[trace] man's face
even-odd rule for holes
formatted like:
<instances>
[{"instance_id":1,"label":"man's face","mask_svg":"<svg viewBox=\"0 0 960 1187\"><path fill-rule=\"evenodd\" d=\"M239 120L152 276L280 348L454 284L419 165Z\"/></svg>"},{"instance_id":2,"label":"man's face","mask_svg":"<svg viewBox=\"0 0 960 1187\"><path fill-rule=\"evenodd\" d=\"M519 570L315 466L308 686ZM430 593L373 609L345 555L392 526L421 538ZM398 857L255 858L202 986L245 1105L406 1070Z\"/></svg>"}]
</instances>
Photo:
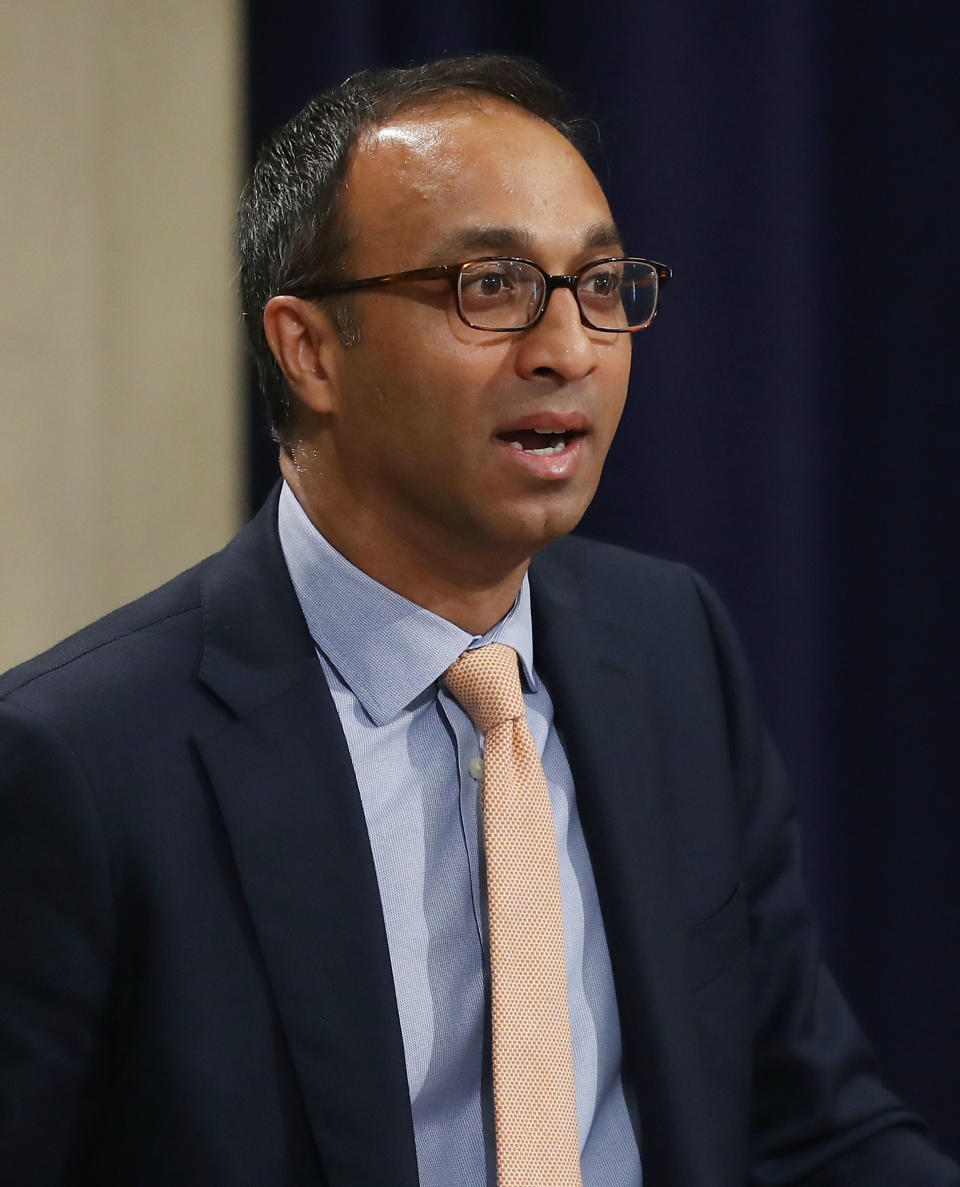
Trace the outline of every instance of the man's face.
<instances>
[{"instance_id":1,"label":"man's face","mask_svg":"<svg viewBox=\"0 0 960 1187\"><path fill-rule=\"evenodd\" d=\"M539 325L514 333L474 331L457 318L454 294L446 281L417 281L364 292L353 297L360 342L344 349L339 362L339 406L329 434L333 452L322 479L337 486L338 513L366 533L384 533L435 559L469 556L480 562L519 564L546 542L574 528L592 498L623 407L630 367L631 335L596 332L582 325L572 292L556 290ZM348 275L364 277L500 254L527 257L552 274L573 272L591 260L621 252L605 196L583 159L555 129L507 103L484 99L407 113L359 141L347 172L344 199L350 238Z\"/></svg>"}]
</instances>

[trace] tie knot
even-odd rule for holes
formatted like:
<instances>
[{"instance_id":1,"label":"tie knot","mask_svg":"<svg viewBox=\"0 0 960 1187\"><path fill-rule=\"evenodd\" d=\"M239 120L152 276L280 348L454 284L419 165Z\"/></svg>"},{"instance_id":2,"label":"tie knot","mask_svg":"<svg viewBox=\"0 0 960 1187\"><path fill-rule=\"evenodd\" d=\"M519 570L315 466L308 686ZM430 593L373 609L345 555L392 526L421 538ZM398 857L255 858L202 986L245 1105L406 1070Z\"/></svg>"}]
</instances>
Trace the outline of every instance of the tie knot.
<instances>
[{"instance_id":1,"label":"tie knot","mask_svg":"<svg viewBox=\"0 0 960 1187\"><path fill-rule=\"evenodd\" d=\"M444 673L444 682L478 729L485 735L495 726L524 716L523 698L520 684L517 652L508 646L494 643L464 652Z\"/></svg>"}]
</instances>

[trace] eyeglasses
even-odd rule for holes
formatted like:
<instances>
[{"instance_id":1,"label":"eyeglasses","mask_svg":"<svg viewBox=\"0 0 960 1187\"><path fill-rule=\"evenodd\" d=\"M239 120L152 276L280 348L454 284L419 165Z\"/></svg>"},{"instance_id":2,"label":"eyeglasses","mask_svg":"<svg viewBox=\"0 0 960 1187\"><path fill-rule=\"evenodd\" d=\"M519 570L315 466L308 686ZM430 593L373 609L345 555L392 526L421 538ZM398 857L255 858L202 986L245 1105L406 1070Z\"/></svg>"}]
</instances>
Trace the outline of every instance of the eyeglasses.
<instances>
[{"instance_id":1,"label":"eyeglasses","mask_svg":"<svg viewBox=\"0 0 960 1187\"><path fill-rule=\"evenodd\" d=\"M648 327L657 313L660 286L669 281L673 271L666 265L638 257L613 257L590 262L573 274L550 275L530 260L510 257L493 257L336 283L306 282L283 290L289 295L312 299L358 290L418 280L447 279L456 295L458 316L471 328L494 332L518 332L535 326L543 317L550 297L557 288L570 289L577 302L582 324L594 330L612 333L632 333Z\"/></svg>"}]
</instances>

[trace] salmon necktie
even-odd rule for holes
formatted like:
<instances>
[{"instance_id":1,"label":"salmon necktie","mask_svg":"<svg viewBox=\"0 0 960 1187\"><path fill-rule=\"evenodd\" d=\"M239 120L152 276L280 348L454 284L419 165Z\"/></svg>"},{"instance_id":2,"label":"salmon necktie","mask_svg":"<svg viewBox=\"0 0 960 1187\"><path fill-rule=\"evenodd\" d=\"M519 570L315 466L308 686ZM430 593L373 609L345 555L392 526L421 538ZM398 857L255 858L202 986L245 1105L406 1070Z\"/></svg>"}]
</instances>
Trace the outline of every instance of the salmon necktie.
<instances>
[{"instance_id":1,"label":"salmon necktie","mask_svg":"<svg viewBox=\"0 0 960 1187\"><path fill-rule=\"evenodd\" d=\"M493 1088L499 1187L582 1187L556 834L545 774L526 721L516 651L501 644L491 644L465 652L444 674L445 683L484 737L483 776L483 820L489 911Z\"/></svg>"}]
</instances>

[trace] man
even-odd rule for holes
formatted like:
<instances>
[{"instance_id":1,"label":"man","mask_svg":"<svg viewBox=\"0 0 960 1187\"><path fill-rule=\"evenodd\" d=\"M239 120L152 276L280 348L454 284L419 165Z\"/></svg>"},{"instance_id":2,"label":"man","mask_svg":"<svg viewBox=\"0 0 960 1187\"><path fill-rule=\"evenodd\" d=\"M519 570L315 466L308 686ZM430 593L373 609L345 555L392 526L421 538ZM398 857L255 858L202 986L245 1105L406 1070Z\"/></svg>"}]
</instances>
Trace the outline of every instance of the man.
<instances>
[{"instance_id":1,"label":"man","mask_svg":"<svg viewBox=\"0 0 960 1187\"><path fill-rule=\"evenodd\" d=\"M0 1179L11 1184L454 1185L561 1183L725 1187L740 1183L944 1187L960 1177L878 1082L864 1042L819 958L799 876L795 818L782 773L760 723L741 656L716 598L687 570L564 537L590 502L624 402L634 332L650 324L667 267L626 256L601 189L571 141L553 88L527 63L488 57L360 76L311 104L263 149L240 210L245 312L280 448L283 489L222 553L9 675L0 684L0 828L4 970L0 990ZM491 819L528 794L540 815L505 839ZM503 721L484 718L503 677L522 702ZM463 672L504 660L495 680L471 687Z\"/></svg>"}]
</instances>

